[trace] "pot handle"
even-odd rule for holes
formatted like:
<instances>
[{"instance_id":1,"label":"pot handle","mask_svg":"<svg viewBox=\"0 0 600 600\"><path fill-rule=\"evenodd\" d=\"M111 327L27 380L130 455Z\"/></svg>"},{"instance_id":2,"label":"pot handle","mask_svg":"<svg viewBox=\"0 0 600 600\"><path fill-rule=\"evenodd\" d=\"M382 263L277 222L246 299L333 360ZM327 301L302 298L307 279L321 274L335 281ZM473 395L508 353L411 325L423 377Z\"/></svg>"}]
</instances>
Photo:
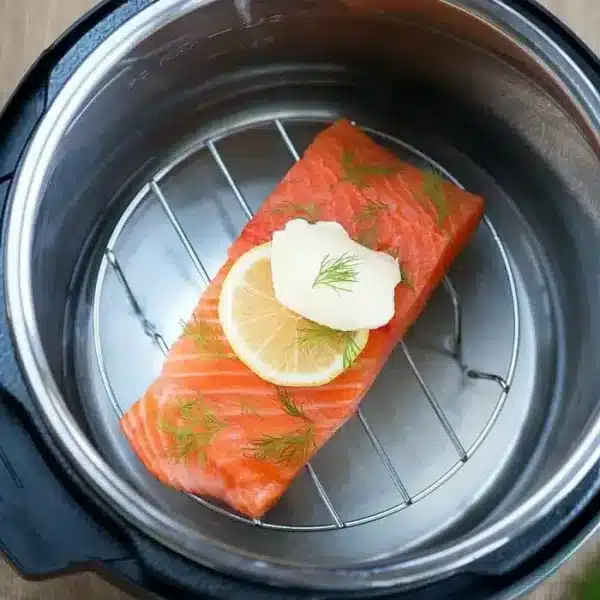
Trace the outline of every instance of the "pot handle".
<instances>
[{"instance_id":1,"label":"pot handle","mask_svg":"<svg viewBox=\"0 0 600 600\"><path fill-rule=\"evenodd\" d=\"M3 262L0 262L0 398L0 547L17 570L25 577L46 577L99 561L112 561L129 558L128 548L109 532L68 489L69 484L65 465L59 464L60 455L49 437L28 393L14 354L5 307ZM4 206L9 189L10 180L6 179L0 185L0 206ZM66 475L59 479L58 472Z\"/></svg>"},{"instance_id":2,"label":"pot handle","mask_svg":"<svg viewBox=\"0 0 600 600\"><path fill-rule=\"evenodd\" d=\"M0 399L0 546L10 562L25 577L46 577L101 561L114 561L128 558L128 551L117 539L112 537L66 490L42 456L43 449L37 446L24 423L25 416L18 417L15 410L9 406L11 400L4 395Z\"/></svg>"}]
</instances>

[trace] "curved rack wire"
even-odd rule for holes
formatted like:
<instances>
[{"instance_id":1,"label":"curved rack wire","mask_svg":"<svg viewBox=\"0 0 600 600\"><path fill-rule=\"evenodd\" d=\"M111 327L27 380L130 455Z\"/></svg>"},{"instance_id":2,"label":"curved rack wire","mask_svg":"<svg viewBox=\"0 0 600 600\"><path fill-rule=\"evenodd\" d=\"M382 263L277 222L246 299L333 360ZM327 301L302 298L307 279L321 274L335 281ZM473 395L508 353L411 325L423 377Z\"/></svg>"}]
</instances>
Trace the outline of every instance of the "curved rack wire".
<instances>
[{"instance_id":1,"label":"curved rack wire","mask_svg":"<svg viewBox=\"0 0 600 600\"><path fill-rule=\"evenodd\" d=\"M301 526L270 523L260 519L250 519L195 495L187 494L201 505L236 521L272 530L295 531L324 531L352 527L372 522L396 513L425 498L455 474L476 451L489 433L504 406L514 375L519 337L519 312L515 281L506 250L489 219L485 215L483 220L500 252L509 285L513 311L513 342L509 364L505 375L483 372L464 364L462 350L462 310L459 296L449 277L444 277L444 287L452 304L454 313L454 328L452 346L452 355L468 378L488 381L498 386L500 391L495 407L483 429L469 448L465 448L424 377L419 371L405 342L401 341L400 346L424 394L444 429L457 454L457 462L434 482L413 496L409 494L390 458L359 407L356 416L397 490L399 502L388 508L357 519L343 521L310 463L305 468L323 504L331 518L331 523ZM101 265L95 291L94 312L95 351L102 380L116 414L120 416L124 413L115 395L106 370L99 334L99 302L108 266L113 269L145 334L152 339L164 355L168 354L168 346L163 336L149 320L140 306L114 251L117 240L139 205L151 193L160 205L186 251L201 280L208 286L210 280L207 271L192 245L160 187L161 180L178 165L198 151L207 149L225 178L231 190L248 219L253 218L253 213L226 165L217 147L219 141L234 134L239 130L229 130L226 134L205 140L192 146L182 155L154 176L141 190L122 216L107 245ZM365 131L402 147L428 163L456 185L462 187L460 183L440 165L415 148L387 134L365 127ZM281 119L277 118L269 122L277 129L291 156L297 161L300 157ZM264 125L268 122L253 122L253 126ZM314 118L313 122L326 122L326 120Z\"/></svg>"}]
</instances>

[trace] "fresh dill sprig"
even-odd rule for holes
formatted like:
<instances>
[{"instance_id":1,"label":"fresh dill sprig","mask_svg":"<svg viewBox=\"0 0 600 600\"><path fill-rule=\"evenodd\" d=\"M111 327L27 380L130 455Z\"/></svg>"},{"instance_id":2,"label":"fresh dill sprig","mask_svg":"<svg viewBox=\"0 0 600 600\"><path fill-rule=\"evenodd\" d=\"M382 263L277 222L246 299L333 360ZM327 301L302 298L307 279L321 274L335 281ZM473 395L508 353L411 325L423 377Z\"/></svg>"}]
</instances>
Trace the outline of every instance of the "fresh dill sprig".
<instances>
[{"instance_id":1,"label":"fresh dill sprig","mask_svg":"<svg viewBox=\"0 0 600 600\"><path fill-rule=\"evenodd\" d=\"M224 342L221 336L221 332L218 326L204 321L198 320L195 315L190 322L179 321L183 328L183 335L193 340L199 348L203 354L209 355L215 357L225 357L230 355Z\"/></svg>"},{"instance_id":2,"label":"fresh dill sprig","mask_svg":"<svg viewBox=\"0 0 600 600\"><path fill-rule=\"evenodd\" d=\"M388 210L389 206L382 202L374 200L367 200L358 213L356 218L360 221L368 221L376 218L380 214L384 211Z\"/></svg>"},{"instance_id":3,"label":"fresh dill sprig","mask_svg":"<svg viewBox=\"0 0 600 600\"><path fill-rule=\"evenodd\" d=\"M368 199L356 216L360 229L356 236L355 241L368 248L375 249L379 240L379 225L378 218L381 213L388 210L389 206L382 202Z\"/></svg>"},{"instance_id":4,"label":"fresh dill sprig","mask_svg":"<svg viewBox=\"0 0 600 600\"><path fill-rule=\"evenodd\" d=\"M388 247L385 251L388 255L395 259L398 263L400 271L401 279L400 283L406 285L414 290L412 282L400 258L399 248Z\"/></svg>"},{"instance_id":5,"label":"fresh dill sprig","mask_svg":"<svg viewBox=\"0 0 600 600\"><path fill-rule=\"evenodd\" d=\"M316 450L316 445L314 437L314 429L312 425L307 425L288 434L273 436L265 434L255 441L251 442L246 449L247 455L254 459L276 463L289 465L293 463L300 466L306 462L310 455L311 451Z\"/></svg>"},{"instance_id":6,"label":"fresh dill sprig","mask_svg":"<svg viewBox=\"0 0 600 600\"><path fill-rule=\"evenodd\" d=\"M343 369L347 369L351 367L362 350L356 341L354 334L351 332L343 332L344 334Z\"/></svg>"},{"instance_id":7,"label":"fresh dill sprig","mask_svg":"<svg viewBox=\"0 0 600 600\"><path fill-rule=\"evenodd\" d=\"M436 170L432 168L423 170L423 178L422 195L419 197L422 203L422 196L427 197L433 204L437 212L438 221L438 225L442 227L446 218L450 215L446 196L444 188L444 177Z\"/></svg>"},{"instance_id":8,"label":"fresh dill sprig","mask_svg":"<svg viewBox=\"0 0 600 600\"><path fill-rule=\"evenodd\" d=\"M309 350L319 344L324 343L328 344L330 347L335 348L343 344L342 359L343 357L343 368L347 369L351 367L362 350L356 340L356 332L335 330L326 326L315 323L308 327L300 328L297 331L297 341L301 349Z\"/></svg>"},{"instance_id":9,"label":"fresh dill sprig","mask_svg":"<svg viewBox=\"0 0 600 600\"><path fill-rule=\"evenodd\" d=\"M383 202L375 200L367 200L356 216L356 220L359 224L360 228L355 238L356 242L374 251L379 240L379 222L378 220L380 213L389 209L389 206Z\"/></svg>"},{"instance_id":10,"label":"fresh dill sprig","mask_svg":"<svg viewBox=\"0 0 600 600\"><path fill-rule=\"evenodd\" d=\"M193 400L181 400L179 407L179 418L184 423L176 424L163 419L159 424L159 429L164 433L169 435L174 444L174 448L171 453L171 459L176 460L187 460L192 454L196 454L201 461L206 459L205 449L212 443L214 438L223 428L227 427L227 423L220 421L214 412L207 407L201 397Z\"/></svg>"},{"instance_id":11,"label":"fresh dill sprig","mask_svg":"<svg viewBox=\"0 0 600 600\"><path fill-rule=\"evenodd\" d=\"M406 270L401 262L399 262L399 264L401 279L400 283L405 285L414 290L413 284L411 279L410 279Z\"/></svg>"},{"instance_id":12,"label":"fresh dill sprig","mask_svg":"<svg viewBox=\"0 0 600 600\"><path fill-rule=\"evenodd\" d=\"M361 261L357 256L348 253L344 253L335 259L328 254L322 260L319 271L313 283L312 287L325 286L330 288L337 292L342 291L351 291L348 286L358 281L358 266Z\"/></svg>"},{"instance_id":13,"label":"fresh dill sprig","mask_svg":"<svg viewBox=\"0 0 600 600\"><path fill-rule=\"evenodd\" d=\"M281 404L283 409L289 416L301 418L308 421L309 420L305 413L303 412L301 407L296 404L287 389L276 385L277 396L278 394L278 399Z\"/></svg>"},{"instance_id":14,"label":"fresh dill sprig","mask_svg":"<svg viewBox=\"0 0 600 600\"><path fill-rule=\"evenodd\" d=\"M394 168L383 165L373 165L361 164L357 162L354 151L344 151L342 155L342 164L343 174L340 181L351 183L357 187L362 188L368 185L366 177L370 175L388 175L395 172Z\"/></svg>"},{"instance_id":15,"label":"fresh dill sprig","mask_svg":"<svg viewBox=\"0 0 600 600\"><path fill-rule=\"evenodd\" d=\"M322 342L329 344L330 346L334 346L340 343L341 337L345 332L333 329L326 326L315 323L312 323L306 327L298 328L296 332L297 342L301 349L309 351Z\"/></svg>"}]
</instances>

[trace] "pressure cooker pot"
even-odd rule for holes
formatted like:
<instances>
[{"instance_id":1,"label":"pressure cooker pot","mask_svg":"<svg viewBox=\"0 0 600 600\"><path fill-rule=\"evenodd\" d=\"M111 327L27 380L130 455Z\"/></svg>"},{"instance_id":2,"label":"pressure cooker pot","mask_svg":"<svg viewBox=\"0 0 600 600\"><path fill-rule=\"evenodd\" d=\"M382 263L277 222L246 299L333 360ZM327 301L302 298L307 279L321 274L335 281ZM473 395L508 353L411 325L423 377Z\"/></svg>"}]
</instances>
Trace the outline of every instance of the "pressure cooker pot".
<instances>
[{"instance_id":1,"label":"pressure cooker pot","mask_svg":"<svg viewBox=\"0 0 600 600\"><path fill-rule=\"evenodd\" d=\"M6 313L3 359L7 439L14 439L20 418L38 446L23 456L16 441L6 451L6 466L30 456L24 481L15 468L12 486L20 495L11 529L22 545L3 543L18 563L34 565L32 532L44 539L67 535L73 518L74 541L56 563L52 544L44 549L48 570L85 560L99 559L148 589L164 593L165 581L211 597L310 598L379 596L410 599L512 597L542 573L544 561L561 561L578 538L595 527L600 457L600 93L597 62L579 41L533 3L504 0L159 0L105 4L46 56L14 98L3 118L8 132L0 149L0 188L7 196L2 235ZM167 351L238 233L318 132L343 116L406 161L439 170L450 181L485 198L485 218L422 314L388 362L354 417L321 449L273 510L255 521L207 498L181 493L158 482L133 454L118 421L158 374ZM63 519L61 535L47 525L53 505Z\"/></svg>"}]
</instances>

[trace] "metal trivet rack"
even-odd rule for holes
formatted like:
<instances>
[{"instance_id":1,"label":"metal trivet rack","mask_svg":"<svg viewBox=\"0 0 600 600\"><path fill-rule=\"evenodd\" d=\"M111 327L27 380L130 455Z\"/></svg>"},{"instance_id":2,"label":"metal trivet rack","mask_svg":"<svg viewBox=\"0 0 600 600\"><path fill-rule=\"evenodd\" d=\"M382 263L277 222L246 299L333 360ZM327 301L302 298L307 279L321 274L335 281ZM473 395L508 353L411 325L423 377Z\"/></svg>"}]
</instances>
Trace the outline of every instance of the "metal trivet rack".
<instances>
[{"instance_id":1,"label":"metal trivet rack","mask_svg":"<svg viewBox=\"0 0 600 600\"><path fill-rule=\"evenodd\" d=\"M505 248L488 218L484 216L483 221L490 231L501 253L509 283L513 305L514 329L512 356L505 376L470 368L463 362L462 343L462 311L459 297L449 277L445 277L443 283L453 307L454 321L451 355L467 378L490 381L499 387L500 393L494 409L484 428L469 448L464 447L427 382L418 369L405 342L401 341L400 346L425 396L443 427L457 454L457 461L446 473L420 492L412 496L408 492L390 458L359 407L356 416L397 489L400 502L384 510L359 518L343 521L310 462L305 467L323 504L331 518L332 523L300 526L270 523L259 519L250 519L193 494L186 494L205 507L239 522L272 530L293 531L325 531L352 527L372 522L396 513L418 502L438 488L461 468L476 451L490 431L503 407L513 379L519 333L518 306L514 278ZM254 216L253 212L226 165L216 145L221 140L236 133L231 131L223 135L207 139L195 145L146 184L142 192L151 192L162 208L196 270L206 285L210 284L210 277L159 186L160 181L174 168L196 152L207 149L226 180L231 190L248 219ZM144 332L167 355L169 348L163 336L146 316L129 284L113 248L120 232L146 194L141 192L122 218L105 250L103 261L113 269ZM443 167L411 146L386 134L365 127L364 130L403 147L423 159L458 186L463 187ZM107 375L100 344L96 342L96 355L103 383L115 411L119 417L124 413L113 392ZM298 162L300 156L283 124L283 119L278 118L252 125L264 125L269 123L276 128L292 157Z\"/></svg>"}]
</instances>

